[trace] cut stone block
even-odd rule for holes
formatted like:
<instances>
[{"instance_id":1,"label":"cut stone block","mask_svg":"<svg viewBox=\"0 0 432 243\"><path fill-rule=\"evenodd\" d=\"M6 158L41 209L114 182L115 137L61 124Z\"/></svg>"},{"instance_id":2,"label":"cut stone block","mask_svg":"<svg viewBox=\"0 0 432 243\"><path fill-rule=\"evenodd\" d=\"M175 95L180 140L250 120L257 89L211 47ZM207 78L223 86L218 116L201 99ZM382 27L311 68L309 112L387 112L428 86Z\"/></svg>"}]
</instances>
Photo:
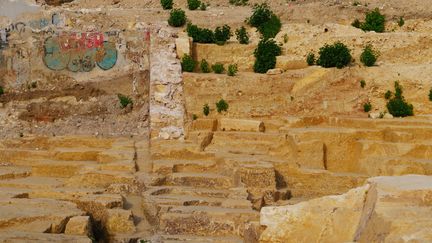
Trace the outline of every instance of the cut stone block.
<instances>
[{"instance_id":1,"label":"cut stone block","mask_svg":"<svg viewBox=\"0 0 432 243\"><path fill-rule=\"evenodd\" d=\"M222 118L220 121L220 129L223 131L234 131L255 132L263 132L265 131L265 127L263 122L262 121L252 120L238 119Z\"/></svg>"}]
</instances>

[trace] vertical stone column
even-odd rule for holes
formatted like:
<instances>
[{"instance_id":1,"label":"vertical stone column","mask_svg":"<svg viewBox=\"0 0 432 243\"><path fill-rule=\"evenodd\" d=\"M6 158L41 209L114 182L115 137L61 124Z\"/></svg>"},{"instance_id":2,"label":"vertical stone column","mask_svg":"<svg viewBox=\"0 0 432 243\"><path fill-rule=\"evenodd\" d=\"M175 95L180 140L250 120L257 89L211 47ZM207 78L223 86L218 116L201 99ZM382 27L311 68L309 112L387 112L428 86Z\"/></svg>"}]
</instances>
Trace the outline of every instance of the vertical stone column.
<instances>
[{"instance_id":1,"label":"vertical stone column","mask_svg":"<svg viewBox=\"0 0 432 243\"><path fill-rule=\"evenodd\" d=\"M166 26L155 28L152 32L151 37L150 68L150 138L177 139L181 139L184 135L184 128L185 112L183 92L183 84L180 60L177 57L175 47L175 38L176 34L173 29Z\"/></svg>"}]
</instances>

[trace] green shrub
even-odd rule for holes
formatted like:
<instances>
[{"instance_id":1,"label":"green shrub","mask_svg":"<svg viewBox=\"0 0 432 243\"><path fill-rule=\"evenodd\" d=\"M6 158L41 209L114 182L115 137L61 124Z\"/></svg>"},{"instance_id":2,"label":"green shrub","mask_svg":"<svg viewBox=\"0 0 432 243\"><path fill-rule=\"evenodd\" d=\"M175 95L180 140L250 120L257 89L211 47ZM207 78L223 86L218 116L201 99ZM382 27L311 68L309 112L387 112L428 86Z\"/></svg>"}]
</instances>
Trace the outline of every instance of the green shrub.
<instances>
[{"instance_id":1,"label":"green shrub","mask_svg":"<svg viewBox=\"0 0 432 243\"><path fill-rule=\"evenodd\" d=\"M254 65L254 71L258 73L266 73L269 69L273 69L275 67L276 63L276 56L280 55L281 53L281 47L278 45L276 43L273 39L261 39L257 47L254 52L254 55L256 59Z\"/></svg>"},{"instance_id":2,"label":"green shrub","mask_svg":"<svg viewBox=\"0 0 432 243\"><path fill-rule=\"evenodd\" d=\"M365 80L361 80L360 83L361 88L365 88L366 84Z\"/></svg>"},{"instance_id":3,"label":"green shrub","mask_svg":"<svg viewBox=\"0 0 432 243\"><path fill-rule=\"evenodd\" d=\"M387 106L387 108L390 114L391 114L395 117L400 117L413 116L414 114L413 109L413 105L406 102L404 97L403 95L403 91L402 86L400 86L398 82L395 82L395 91L394 95L392 94L391 93L392 98L388 101Z\"/></svg>"},{"instance_id":4,"label":"green shrub","mask_svg":"<svg viewBox=\"0 0 432 243\"><path fill-rule=\"evenodd\" d=\"M284 34L283 39L285 44L286 42L287 44L289 37L288 39L288 34Z\"/></svg>"},{"instance_id":5,"label":"green shrub","mask_svg":"<svg viewBox=\"0 0 432 243\"><path fill-rule=\"evenodd\" d=\"M332 67L343 68L343 67L348 65L351 61L352 57L349 50L346 45L340 42L337 42L332 45L325 44L324 46L320 48L319 53L319 57L317 61L317 64L323 67L328 68Z\"/></svg>"},{"instance_id":6,"label":"green shrub","mask_svg":"<svg viewBox=\"0 0 432 243\"><path fill-rule=\"evenodd\" d=\"M207 4L205 3L201 3L200 8L200 10L205 11L207 8Z\"/></svg>"},{"instance_id":7,"label":"green shrub","mask_svg":"<svg viewBox=\"0 0 432 243\"><path fill-rule=\"evenodd\" d=\"M402 27L405 23L404 18L402 17L400 17L398 21L399 28L400 27Z\"/></svg>"},{"instance_id":8,"label":"green shrub","mask_svg":"<svg viewBox=\"0 0 432 243\"><path fill-rule=\"evenodd\" d=\"M185 12L181 9L174 9L170 11L170 17L168 20L169 25L175 27L179 27L183 26L186 22L186 17Z\"/></svg>"},{"instance_id":9,"label":"green shrub","mask_svg":"<svg viewBox=\"0 0 432 243\"><path fill-rule=\"evenodd\" d=\"M199 0L187 0L187 2L189 10L195 10L199 8L201 4L201 1Z\"/></svg>"},{"instance_id":10,"label":"green shrub","mask_svg":"<svg viewBox=\"0 0 432 243\"><path fill-rule=\"evenodd\" d=\"M194 42L201 43L214 43L214 34L212 30L203 28L200 28L195 25L188 23L187 27L186 31L187 29L188 36L192 37Z\"/></svg>"},{"instance_id":11,"label":"green shrub","mask_svg":"<svg viewBox=\"0 0 432 243\"><path fill-rule=\"evenodd\" d=\"M280 20L270 9L266 2L255 6L254 6L252 15L247 19L248 24L252 26L257 28L264 38L274 38L279 32L281 28L281 24Z\"/></svg>"},{"instance_id":12,"label":"green shrub","mask_svg":"<svg viewBox=\"0 0 432 243\"><path fill-rule=\"evenodd\" d=\"M231 5L240 6L244 6L248 4L248 0L229 0L229 2Z\"/></svg>"},{"instance_id":13,"label":"green shrub","mask_svg":"<svg viewBox=\"0 0 432 243\"><path fill-rule=\"evenodd\" d=\"M126 108L129 104L133 105L132 99L130 97L120 94L116 95L118 96L119 101L122 108Z\"/></svg>"},{"instance_id":14,"label":"green shrub","mask_svg":"<svg viewBox=\"0 0 432 243\"><path fill-rule=\"evenodd\" d=\"M2 86L0 86L0 95L3 95L4 94L4 90Z\"/></svg>"},{"instance_id":15,"label":"green shrub","mask_svg":"<svg viewBox=\"0 0 432 243\"><path fill-rule=\"evenodd\" d=\"M161 5L164 10L171 9L172 9L173 5L173 0L160 0Z\"/></svg>"},{"instance_id":16,"label":"green shrub","mask_svg":"<svg viewBox=\"0 0 432 243\"><path fill-rule=\"evenodd\" d=\"M237 64L230 64L228 67L228 73L227 71L228 76L235 76L238 71L238 69Z\"/></svg>"},{"instance_id":17,"label":"green shrub","mask_svg":"<svg viewBox=\"0 0 432 243\"><path fill-rule=\"evenodd\" d=\"M217 64L212 65L212 70L213 68L214 73L219 74L223 73L225 69L223 65L224 64L219 63L215 63Z\"/></svg>"},{"instance_id":18,"label":"green shrub","mask_svg":"<svg viewBox=\"0 0 432 243\"><path fill-rule=\"evenodd\" d=\"M181 64L183 73L184 72L193 72L195 68L196 64L192 57L186 54L185 54L182 59Z\"/></svg>"},{"instance_id":19,"label":"green shrub","mask_svg":"<svg viewBox=\"0 0 432 243\"><path fill-rule=\"evenodd\" d=\"M209 64L205 59L202 59L200 63L200 68L203 73L209 73L211 72Z\"/></svg>"},{"instance_id":20,"label":"green shrub","mask_svg":"<svg viewBox=\"0 0 432 243\"><path fill-rule=\"evenodd\" d=\"M307 56L306 60L308 65L310 66L314 65L316 60L315 61L315 57L314 53L309 53Z\"/></svg>"},{"instance_id":21,"label":"green shrub","mask_svg":"<svg viewBox=\"0 0 432 243\"><path fill-rule=\"evenodd\" d=\"M231 29L228 25L225 25L221 27L217 27L214 32L214 37L216 44L221 45L225 44L230 38L232 36Z\"/></svg>"},{"instance_id":22,"label":"green shrub","mask_svg":"<svg viewBox=\"0 0 432 243\"><path fill-rule=\"evenodd\" d=\"M369 103L371 102L368 102L364 104L363 107L365 112L367 112L371 111L372 107L373 106Z\"/></svg>"},{"instance_id":23,"label":"green shrub","mask_svg":"<svg viewBox=\"0 0 432 243\"><path fill-rule=\"evenodd\" d=\"M192 114L192 120L197 120L198 118L199 117L195 114Z\"/></svg>"},{"instance_id":24,"label":"green shrub","mask_svg":"<svg viewBox=\"0 0 432 243\"><path fill-rule=\"evenodd\" d=\"M389 89L385 94L384 96L386 100L389 100L391 98L392 94L392 93Z\"/></svg>"},{"instance_id":25,"label":"green shrub","mask_svg":"<svg viewBox=\"0 0 432 243\"><path fill-rule=\"evenodd\" d=\"M360 19L356 19L350 24L354 27L357 28L361 28L361 24L363 24L358 20Z\"/></svg>"},{"instance_id":26,"label":"green shrub","mask_svg":"<svg viewBox=\"0 0 432 243\"><path fill-rule=\"evenodd\" d=\"M208 116L210 112L210 108L208 104L205 104L203 107L203 114L206 116Z\"/></svg>"},{"instance_id":27,"label":"green shrub","mask_svg":"<svg viewBox=\"0 0 432 243\"><path fill-rule=\"evenodd\" d=\"M375 8L374 10L367 13L366 12L366 17L365 22L361 24L361 29L365 31L374 31L380 33L384 32L385 30L385 16L381 14L378 8Z\"/></svg>"},{"instance_id":28,"label":"green shrub","mask_svg":"<svg viewBox=\"0 0 432 243\"><path fill-rule=\"evenodd\" d=\"M432 101L432 89L430 90L430 92L429 92L429 100ZM2 94L2 90L0 89L0 94ZM1 87L0 87L1 88Z\"/></svg>"},{"instance_id":29,"label":"green shrub","mask_svg":"<svg viewBox=\"0 0 432 243\"><path fill-rule=\"evenodd\" d=\"M243 26L238 29L237 29L235 33L236 33L236 37L240 44L249 44L249 36L247 32L245 26L244 28Z\"/></svg>"},{"instance_id":30,"label":"green shrub","mask_svg":"<svg viewBox=\"0 0 432 243\"><path fill-rule=\"evenodd\" d=\"M366 66L368 67L372 66L376 63L378 55L378 53L373 49L372 45L367 45L364 49L360 57L361 62Z\"/></svg>"},{"instance_id":31,"label":"green shrub","mask_svg":"<svg viewBox=\"0 0 432 243\"><path fill-rule=\"evenodd\" d=\"M223 111L227 111L229 107L228 103L223 99L222 99L216 103L217 112L220 113Z\"/></svg>"}]
</instances>

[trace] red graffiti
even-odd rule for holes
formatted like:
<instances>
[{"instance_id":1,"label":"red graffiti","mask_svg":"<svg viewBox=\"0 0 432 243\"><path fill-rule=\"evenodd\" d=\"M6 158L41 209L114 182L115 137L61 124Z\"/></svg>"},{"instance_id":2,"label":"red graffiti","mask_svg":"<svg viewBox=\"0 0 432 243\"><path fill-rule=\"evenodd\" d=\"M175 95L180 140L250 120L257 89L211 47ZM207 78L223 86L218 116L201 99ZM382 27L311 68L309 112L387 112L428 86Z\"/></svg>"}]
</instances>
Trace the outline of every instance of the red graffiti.
<instances>
[{"instance_id":1,"label":"red graffiti","mask_svg":"<svg viewBox=\"0 0 432 243\"><path fill-rule=\"evenodd\" d=\"M73 50L83 50L101 47L103 45L104 39L104 35L101 33L96 33L92 32L94 33L61 33L58 38L60 46L62 50L62 51Z\"/></svg>"}]
</instances>

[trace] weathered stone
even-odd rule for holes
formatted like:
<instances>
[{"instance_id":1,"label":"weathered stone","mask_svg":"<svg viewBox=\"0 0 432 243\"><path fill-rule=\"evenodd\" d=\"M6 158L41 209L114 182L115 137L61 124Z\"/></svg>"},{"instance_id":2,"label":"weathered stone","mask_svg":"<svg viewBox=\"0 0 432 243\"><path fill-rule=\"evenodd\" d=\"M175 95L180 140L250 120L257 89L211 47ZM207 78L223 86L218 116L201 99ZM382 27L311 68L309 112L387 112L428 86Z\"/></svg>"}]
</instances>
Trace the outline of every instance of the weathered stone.
<instances>
[{"instance_id":1,"label":"weathered stone","mask_svg":"<svg viewBox=\"0 0 432 243\"><path fill-rule=\"evenodd\" d=\"M111 235L120 234L130 234L135 232L135 224L134 226L132 211L128 210L118 209L110 209L108 210L107 211L107 218L105 224L106 229L107 233Z\"/></svg>"},{"instance_id":2,"label":"weathered stone","mask_svg":"<svg viewBox=\"0 0 432 243\"><path fill-rule=\"evenodd\" d=\"M191 129L194 130L203 130L216 131L218 124L218 120L216 119L212 119L203 118L199 119L192 121L192 125Z\"/></svg>"},{"instance_id":3,"label":"weathered stone","mask_svg":"<svg viewBox=\"0 0 432 243\"><path fill-rule=\"evenodd\" d=\"M265 129L264 124L262 121L252 120L238 119L222 118L220 121L220 129L223 131L233 131L254 132L264 132Z\"/></svg>"},{"instance_id":4,"label":"weathered stone","mask_svg":"<svg viewBox=\"0 0 432 243\"><path fill-rule=\"evenodd\" d=\"M279 68L274 68L276 69L272 69L268 70L266 74L269 75L275 75L282 74L283 72L283 70Z\"/></svg>"},{"instance_id":5,"label":"weathered stone","mask_svg":"<svg viewBox=\"0 0 432 243\"><path fill-rule=\"evenodd\" d=\"M72 217L68 222L65 229L65 234L70 235L79 235L90 236L92 235L91 231L90 218L89 216L75 216L77 217Z\"/></svg>"},{"instance_id":6,"label":"weathered stone","mask_svg":"<svg viewBox=\"0 0 432 243\"><path fill-rule=\"evenodd\" d=\"M175 42L176 46L177 56L179 59L182 59L184 55L188 55L191 56L192 45L192 41L191 38L186 35L182 35L177 38L176 38Z\"/></svg>"}]
</instances>

